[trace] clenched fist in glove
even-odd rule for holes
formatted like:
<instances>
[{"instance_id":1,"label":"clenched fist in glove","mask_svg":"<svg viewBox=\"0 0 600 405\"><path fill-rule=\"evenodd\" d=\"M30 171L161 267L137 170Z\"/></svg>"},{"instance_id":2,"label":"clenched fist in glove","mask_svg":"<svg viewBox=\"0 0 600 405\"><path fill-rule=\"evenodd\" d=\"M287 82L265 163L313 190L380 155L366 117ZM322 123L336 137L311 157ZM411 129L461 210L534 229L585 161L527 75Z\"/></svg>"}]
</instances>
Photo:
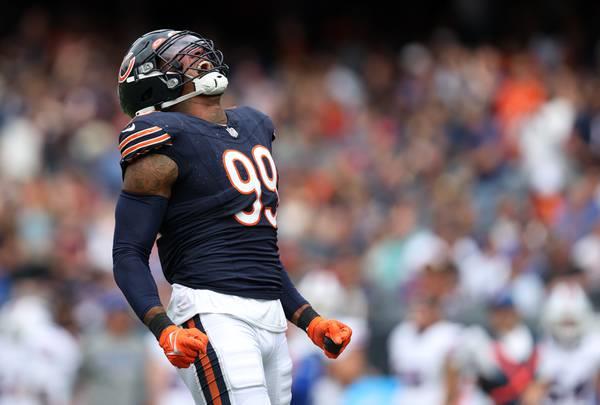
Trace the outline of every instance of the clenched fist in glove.
<instances>
[{"instance_id":1,"label":"clenched fist in glove","mask_svg":"<svg viewBox=\"0 0 600 405\"><path fill-rule=\"evenodd\" d=\"M318 316L311 320L306 330L307 333L313 343L322 349L327 357L334 359L338 357L349 343L350 343L352 332L351 328L343 323L336 320L325 319L320 316Z\"/></svg>"},{"instance_id":2,"label":"clenched fist in glove","mask_svg":"<svg viewBox=\"0 0 600 405\"><path fill-rule=\"evenodd\" d=\"M168 359L175 367L182 368L187 368L200 356L206 354L208 342L208 337L202 332L196 328L185 329L175 325L163 311L156 314L152 314L152 318L146 322L150 330L154 334Z\"/></svg>"},{"instance_id":3,"label":"clenched fist in glove","mask_svg":"<svg viewBox=\"0 0 600 405\"><path fill-rule=\"evenodd\" d=\"M160 336L159 342L170 362L175 366L179 368L187 368L193 363L198 356L205 354L207 349L208 339L206 335L196 328L186 329L179 327L175 325L171 325L164 329Z\"/></svg>"}]
</instances>

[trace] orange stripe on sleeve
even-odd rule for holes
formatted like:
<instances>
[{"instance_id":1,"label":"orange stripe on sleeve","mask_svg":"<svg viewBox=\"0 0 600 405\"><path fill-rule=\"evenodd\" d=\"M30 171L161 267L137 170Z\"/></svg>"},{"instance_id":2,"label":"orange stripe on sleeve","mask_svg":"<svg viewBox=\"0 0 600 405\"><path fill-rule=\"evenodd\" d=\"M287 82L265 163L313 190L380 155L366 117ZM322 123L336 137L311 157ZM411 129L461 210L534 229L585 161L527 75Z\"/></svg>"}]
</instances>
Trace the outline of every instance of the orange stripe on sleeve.
<instances>
[{"instance_id":1,"label":"orange stripe on sleeve","mask_svg":"<svg viewBox=\"0 0 600 405\"><path fill-rule=\"evenodd\" d=\"M126 149L121 154L122 158L124 158L128 155L134 152L147 146L155 145L170 139L171 137L168 133L161 136L142 142L141 142Z\"/></svg>"},{"instance_id":2,"label":"orange stripe on sleeve","mask_svg":"<svg viewBox=\"0 0 600 405\"><path fill-rule=\"evenodd\" d=\"M151 134L159 131L163 129L162 128L155 126L141 131L139 131L126 137L119 145L119 149L121 149L126 145L131 142L143 136Z\"/></svg>"}]
</instances>

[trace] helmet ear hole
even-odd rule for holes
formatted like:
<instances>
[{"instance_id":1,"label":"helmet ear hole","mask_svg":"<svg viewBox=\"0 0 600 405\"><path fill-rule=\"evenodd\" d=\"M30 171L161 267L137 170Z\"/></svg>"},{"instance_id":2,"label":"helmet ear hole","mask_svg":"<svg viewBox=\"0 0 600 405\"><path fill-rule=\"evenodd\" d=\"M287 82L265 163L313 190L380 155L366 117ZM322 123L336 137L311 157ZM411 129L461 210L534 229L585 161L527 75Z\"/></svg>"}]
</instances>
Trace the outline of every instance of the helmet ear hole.
<instances>
[{"instance_id":1,"label":"helmet ear hole","mask_svg":"<svg viewBox=\"0 0 600 405\"><path fill-rule=\"evenodd\" d=\"M141 98L142 101L147 101L151 99L152 98L153 90L150 86L147 90L142 93Z\"/></svg>"}]
</instances>

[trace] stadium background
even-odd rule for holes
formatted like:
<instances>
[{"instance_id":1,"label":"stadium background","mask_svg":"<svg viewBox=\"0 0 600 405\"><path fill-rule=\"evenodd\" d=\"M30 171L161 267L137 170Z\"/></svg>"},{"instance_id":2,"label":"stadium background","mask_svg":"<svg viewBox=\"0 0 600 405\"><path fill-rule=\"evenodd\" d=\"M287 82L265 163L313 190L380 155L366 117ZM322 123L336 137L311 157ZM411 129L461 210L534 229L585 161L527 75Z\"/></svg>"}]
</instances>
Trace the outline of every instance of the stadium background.
<instances>
[{"instance_id":1,"label":"stadium background","mask_svg":"<svg viewBox=\"0 0 600 405\"><path fill-rule=\"evenodd\" d=\"M520 314L536 330L547 285L560 277L583 283L596 308L600 308L600 86L599 2L589 1L418 1L397 10L383 4L330 2L168 4L153 7L141 1L61 2L45 5L3 4L0 16L0 353L0 404L84 403L139 404L186 403L168 396L184 395L151 341L115 292L111 271L113 207L121 180L115 134L129 121L117 108L116 73L127 46L141 33L160 27L193 29L215 39L231 67L231 86L223 100L225 105L250 105L272 115L279 131L275 154L281 176L280 239L282 260L303 291L323 313L348 319L356 329L352 353L337 371L326 363L324 372L340 384L321 394L297 386L295 402L314 394L315 403L336 404L363 377L388 375L386 340L390 330L406 316L405 309L422 283L445 300L448 318L469 324L486 322L486 305L500 293L509 291ZM291 335L297 385L324 366L302 360L306 349ZM152 256L153 272L161 278L157 256Z\"/></svg>"}]
</instances>

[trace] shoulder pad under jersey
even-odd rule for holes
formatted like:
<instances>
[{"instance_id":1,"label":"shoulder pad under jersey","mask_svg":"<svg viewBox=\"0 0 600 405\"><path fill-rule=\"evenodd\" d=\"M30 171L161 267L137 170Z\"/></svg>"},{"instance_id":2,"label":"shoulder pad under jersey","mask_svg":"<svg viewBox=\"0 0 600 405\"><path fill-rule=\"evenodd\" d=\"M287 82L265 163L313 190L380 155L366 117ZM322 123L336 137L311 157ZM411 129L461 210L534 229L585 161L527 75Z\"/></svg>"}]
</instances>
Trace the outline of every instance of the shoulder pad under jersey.
<instances>
[{"instance_id":1,"label":"shoulder pad under jersey","mask_svg":"<svg viewBox=\"0 0 600 405\"><path fill-rule=\"evenodd\" d=\"M243 118L252 122L256 125L261 125L265 127L267 132L270 136L269 142L275 139L275 130L274 125L270 117L262 112L251 107L247 106L242 106L235 109Z\"/></svg>"},{"instance_id":2,"label":"shoulder pad under jersey","mask_svg":"<svg viewBox=\"0 0 600 405\"><path fill-rule=\"evenodd\" d=\"M121 163L128 162L152 150L166 146L172 145L172 135L168 133L169 127L161 118L162 113L152 113L147 115L136 117L119 133L119 148L121 155Z\"/></svg>"}]
</instances>

